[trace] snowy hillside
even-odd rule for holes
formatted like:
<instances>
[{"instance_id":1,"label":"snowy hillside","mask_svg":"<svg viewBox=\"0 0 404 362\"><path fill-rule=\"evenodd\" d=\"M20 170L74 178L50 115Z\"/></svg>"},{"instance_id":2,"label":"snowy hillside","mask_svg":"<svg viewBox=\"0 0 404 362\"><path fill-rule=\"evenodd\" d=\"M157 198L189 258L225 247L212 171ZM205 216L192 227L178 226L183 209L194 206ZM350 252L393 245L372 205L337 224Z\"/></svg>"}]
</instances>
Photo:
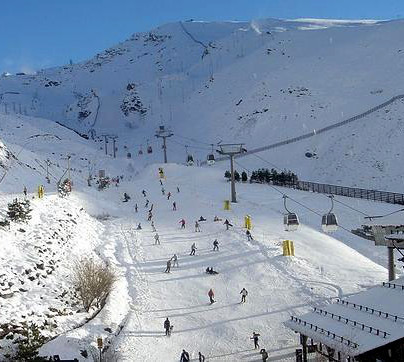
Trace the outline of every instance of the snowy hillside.
<instances>
[{"instance_id":1,"label":"snowy hillside","mask_svg":"<svg viewBox=\"0 0 404 362\"><path fill-rule=\"evenodd\" d=\"M171 161L184 162L186 145L196 158L203 160L211 149L209 144L224 141L245 142L247 150L263 146L324 127L363 112L402 92L404 53L401 40L403 21L375 22L370 21L280 20L270 19L250 22L208 23L191 21L164 25L146 33L140 33L82 63L40 71L35 75L18 75L0 79L0 112L20 113L54 120L86 134L116 134L118 151L122 157L128 151L135 155L149 144L158 149L161 144L154 138L155 129L162 123L173 130L175 136L167 142ZM397 145L403 131L402 114L403 100L341 129L331 131L307 141L260 154L281 168L292 168L303 179L400 191L402 178L393 165L403 161L403 154ZM366 165L364 174L351 176L358 164ZM247 168L262 166L262 162L250 157ZM305 152L315 150L319 159L306 159ZM390 171L393 176L386 181L382 171ZM161 161L160 151L148 160ZM394 160L385 161L385 154L394 154Z\"/></svg>"},{"instance_id":2,"label":"snowy hillside","mask_svg":"<svg viewBox=\"0 0 404 362\"><path fill-rule=\"evenodd\" d=\"M285 321L318 305L354 293L387 279L387 250L349 232L365 222L364 216L391 213L400 209L395 205L336 196L334 210L341 228L331 235L321 230L321 216L330 210L330 199L325 195L259 184L237 183L238 202L225 212L223 202L229 198L230 186L223 176L229 166L227 161L204 167L184 167L186 150L202 161L218 141L243 141L250 150L311 132L314 136L288 145L236 159L237 171L250 171L262 167L294 170L300 179L402 192L404 155L402 145L404 100L400 98L351 122L318 134L318 130L362 113L402 93L404 53L401 37L403 22L340 21L304 19L287 21L270 19L250 22L208 23L190 21L165 25L146 33L138 34L82 63L44 70L34 74L0 78L0 297L0 360L10 359L25 324L36 323L48 341L40 350L41 354L90 361L97 356L96 339L101 336L108 347L103 354L107 361L177 361L184 347L195 361L200 350L211 361L256 361L261 359L250 338L254 331L261 333L260 342L274 360L293 360L298 342L294 333L283 325ZM119 278L98 315L95 308L85 312L71 281L75 263L84 256L106 262ZM9 204L16 200L30 200L31 218L23 222L6 222ZM288 207L299 215L301 226L294 232L283 231L283 193L289 196ZM154 137L155 130L162 123L175 134L167 140L169 164L162 164L161 142ZM58 196L57 184L70 177L73 193L63 198ZM282 256L282 241L294 241L295 257ZM246 214L251 215L253 240L247 240L243 221ZM111 137L105 151L104 134L117 136L117 158L113 158ZM99 191L97 181L101 173L116 181ZM171 337L164 336L163 322L168 317L174 326ZM176 253L179 265L164 273L168 260ZM402 224L402 213L394 213L388 221ZM240 304L240 289L248 289L247 303ZM195 232L194 223L201 215L207 220L200 223L201 232ZM209 304L208 289L214 289L216 303ZM37 198L40 184L46 189L44 199ZM166 178L159 181L158 168L163 166ZM205 274L207 266L219 272L215 275ZM223 223L226 218L234 225L227 231ZM151 208L155 230L147 219ZM196 256L190 256L192 242L196 244ZM218 239L219 251L213 251L213 240ZM180 229L180 219L186 219L186 229ZM157 232L162 245L154 243ZM131 197L124 203L124 192ZM402 273L399 262L395 272Z\"/></svg>"}]
</instances>

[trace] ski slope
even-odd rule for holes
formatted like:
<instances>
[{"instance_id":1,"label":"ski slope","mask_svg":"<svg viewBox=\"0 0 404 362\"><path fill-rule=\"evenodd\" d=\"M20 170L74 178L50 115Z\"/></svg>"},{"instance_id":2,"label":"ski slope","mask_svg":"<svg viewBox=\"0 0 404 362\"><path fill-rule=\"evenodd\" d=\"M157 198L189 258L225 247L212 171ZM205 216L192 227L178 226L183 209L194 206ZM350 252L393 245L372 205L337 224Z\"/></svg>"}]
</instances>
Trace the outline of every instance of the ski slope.
<instances>
[{"instance_id":1,"label":"ski slope","mask_svg":"<svg viewBox=\"0 0 404 362\"><path fill-rule=\"evenodd\" d=\"M233 204L231 211L224 211L222 203L229 191L229 186L219 170L171 165L164 165L167 179L164 183L165 190L174 194L170 200L163 194L157 176L157 165L152 165L134 181L121 183L119 189L113 188L93 197L83 194L88 212L108 213L112 218L105 222L105 233L97 250L120 271L122 279L99 317L84 327L86 339L100 335L109 336L101 327L107 325L115 331L124 326L117 337L110 337L114 353L109 356L119 361L152 360L177 360L183 348L191 352L194 359L200 350L209 360L228 361L240 360L253 361L260 357L249 338L255 330L261 334L261 346L268 349L274 360L293 360L293 351L297 344L296 336L282 324L292 314L308 310L312 305L326 303L333 298L353 293L386 279L386 269L368 258L379 259L384 266L384 250L377 249L368 242L342 230L331 236L321 233L318 217L299 209L303 225L299 231L292 233L284 232L282 222L282 198L278 192L263 185L244 184L238 185L239 203ZM328 200L325 196L286 190L291 197L320 211L328 208ZM154 246L154 234L146 219L148 210L144 206L145 199L141 193L144 188L147 192L147 197L154 206L153 219L162 244ZM48 344L42 351L64 350L65 338L70 341L83 337L83 330L77 330ZM286 239L294 240L296 257L282 257L281 241ZM247 213L252 216L254 241L247 242L242 219ZM338 210L341 224L348 228L356 224L354 212ZM373 208L391 210L392 206L360 201L359 207L370 212ZM164 273L166 262L175 252L179 258L179 267L173 267L170 274ZM175 327L170 338L164 336L163 322L167 316ZM215 215L229 219L235 226L227 232L222 222L212 222ZM201 233L194 231L194 221L202 215L208 220L201 223ZM247 303L241 305L239 292L244 286L248 291ZM214 289L216 302L210 306L207 293L210 288ZM208 265L220 273L215 276L204 274ZM122 203L122 191L128 192L132 199L127 203ZM186 230L180 230L178 221L183 217L187 220ZM197 248L196 256L189 256L190 246L195 241ZM214 238L220 242L220 252L212 252ZM172 200L177 202L178 211L172 211ZM343 200L356 207L357 200ZM144 228L140 231L135 230L139 221ZM134 212L134 203L139 205L139 214ZM181 193L175 192L178 185Z\"/></svg>"},{"instance_id":2,"label":"ski slope","mask_svg":"<svg viewBox=\"0 0 404 362\"><path fill-rule=\"evenodd\" d=\"M297 337L282 324L290 315L308 311L310 307L364 289L387 279L385 250L348 232L364 223L363 216L388 213L397 210L397 206L340 197L347 206L336 203L334 209L342 228L331 236L321 232L319 216L329 211L329 199L324 195L253 184L237 184L238 201L230 211L223 211L223 201L229 198L230 186L222 176L228 167L226 161L211 167L183 167L186 144L196 160L203 160L217 141L244 142L249 150L319 130L372 108L402 92L402 21L374 22L266 19L261 21L225 23L190 22L167 24L148 33L138 34L83 63L40 71L36 74L0 78L0 219L4 219L8 205L27 186L34 217L26 224L13 224L10 230L0 228L0 309L0 334L4 333L6 323L34 322L43 325L46 336L57 337L41 347L41 354L86 360L79 351L97 355L96 338L101 336L109 347L105 354L107 361L177 361L184 347L195 359L199 350L211 361L257 361L260 357L249 338L255 330L261 334L260 345L268 350L271 360L293 360ZM286 146L263 151L258 159L254 153L235 161L238 172L266 167L293 170L301 179L402 192L402 169L403 99L398 100L356 121ZM101 313L86 323L93 314L83 312L70 288L71 266L83 255L108 262L120 276ZM302 226L291 234L283 230L283 192L290 196L289 209L298 213ZM169 164L161 166L161 145L154 137L155 128L163 123L175 133L168 141ZM103 138L85 139L68 128L84 133L117 134L118 158L104 152ZM96 177L101 169L110 177L123 176L120 184L99 192L93 180L88 187L89 176ZM69 155L74 193L64 200L56 197L56 183L66 177ZM141 190L146 189L162 245L155 245ZM252 216L254 241L247 241L242 220L247 213ZM296 257L282 257L282 241L294 241ZM165 274L166 261L176 252L180 266ZM174 326L172 337L164 337L163 322L168 316ZM14 343L3 337L0 360ZM158 178L158 167L165 167L164 196ZM202 215L208 220L201 223L201 233L194 231L193 224ZM35 190L45 184L45 199L37 200ZM249 290L246 304L239 304L241 288ZM207 294L213 287L216 303L210 306ZM223 222L227 217L235 227L226 232ZM137 155L149 145L153 146L153 154ZM396 213L390 222L402 224L402 214ZM213 239L218 238L221 250L213 253ZM207 266L220 272L215 276L205 274ZM305 158L306 151L315 151L319 158ZM192 242L198 247L196 256L189 255ZM181 217L187 220L186 230L178 228ZM125 191L132 197L128 203L121 202ZM177 202L177 211L172 210L172 201ZM222 222L212 222L216 214ZM135 230L139 221L144 229ZM47 171L52 182L46 184ZM133 211L136 202L140 212Z\"/></svg>"}]
</instances>

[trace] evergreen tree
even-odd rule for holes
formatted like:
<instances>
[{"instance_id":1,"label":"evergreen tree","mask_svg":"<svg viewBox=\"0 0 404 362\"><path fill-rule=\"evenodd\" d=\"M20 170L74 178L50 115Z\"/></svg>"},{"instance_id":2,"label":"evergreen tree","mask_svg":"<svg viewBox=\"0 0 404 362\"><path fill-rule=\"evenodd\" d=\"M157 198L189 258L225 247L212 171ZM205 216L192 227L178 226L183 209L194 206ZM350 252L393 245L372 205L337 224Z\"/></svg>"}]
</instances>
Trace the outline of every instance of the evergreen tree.
<instances>
[{"instance_id":1,"label":"evergreen tree","mask_svg":"<svg viewBox=\"0 0 404 362\"><path fill-rule=\"evenodd\" d=\"M248 178L247 174L244 170L241 175L241 178L242 182L247 182Z\"/></svg>"},{"instance_id":2,"label":"evergreen tree","mask_svg":"<svg viewBox=\"0 0 404 362\"><path fill-rule=\"evenodd\" d=\"M18 349L15 356L13 360L17 361L26 362L26 361L33 362L40 362L47 361L47 359L38 356L38 351L41 346L46 342L46 338L41 334L38 327L34 323L30 326L26 327L22 333L23 337L18 340Z\"/></svg>"},{"instance_id":3,"label":"evergreen tree","mask_svg":"<svg viewBox=\"0 0 404 362\"><path fill-rule=\"evenodd\" d=\"M8 204L8 209L7 214L9 219L13 221L20 222L28 221L31 217L30 213L33 209L30 209L30 204L29 200L22 201L18 201L18 199L14 199L13 202Z\"/></svg>"}]
</instances>

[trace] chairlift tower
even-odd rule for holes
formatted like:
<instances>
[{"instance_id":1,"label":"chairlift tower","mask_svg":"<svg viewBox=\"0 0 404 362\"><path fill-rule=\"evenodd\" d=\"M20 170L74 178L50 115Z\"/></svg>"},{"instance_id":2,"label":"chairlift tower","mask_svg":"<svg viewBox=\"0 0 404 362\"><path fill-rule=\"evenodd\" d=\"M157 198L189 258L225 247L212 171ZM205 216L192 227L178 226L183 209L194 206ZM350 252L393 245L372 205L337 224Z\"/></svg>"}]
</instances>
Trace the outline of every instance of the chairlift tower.
<instances>
[{"instance_id":1,"label":"chairlift tower","mask_svg":"<svg viewBox=\"0 0 404 362\"><path fill-rule=\"evenodd\" d=\"M174 135L169 129L165 129L165 125L161 125L156 132L155 136L158 138L162 138L163 140L163 145L164 159L164 163L167 163L167 152L166 139Z\"/></svg>"},{"instance_id":2,"label":"chairlift tower","mask_svg":"<svg viewBox=\"0 0 404 362\"><path fill-rule=\"evenodd\" d=\"M222 155L227 155L230 157L231 179L231 202L235 203L237 202L236 195L235 185L234 168L234 158L235 156L243 153L247 151L244 147L243 149L243 143L240 143L236 144L219 144L220 150L217 150L218 153Z\"/></svg>"},{"instance_id":3,"label":"chairlift tower","mask_svg":"<svg viewBox=\"0 0 404 362\"><path fill-rule=\"evenodd\" d=\"M113 158L116 158L116 139L119 137L115 135L111 135L110 137L113 141Z\"/></svg>"}]
</instances>

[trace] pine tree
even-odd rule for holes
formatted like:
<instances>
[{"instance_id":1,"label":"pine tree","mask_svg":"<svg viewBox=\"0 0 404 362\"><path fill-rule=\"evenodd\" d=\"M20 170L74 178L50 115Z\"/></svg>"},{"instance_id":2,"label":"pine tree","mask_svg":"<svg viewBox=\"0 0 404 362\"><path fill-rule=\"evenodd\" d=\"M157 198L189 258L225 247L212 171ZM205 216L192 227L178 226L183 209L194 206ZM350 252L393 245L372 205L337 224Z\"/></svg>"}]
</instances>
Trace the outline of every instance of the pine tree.
<instances>
[{"instance_id":1,"label":"pine tree","mask_svg":"<svg viewBox=\"0 0 404 362\"><path fill-rule=\"evenodd\" d=\"M247 174L244 170L241 175L241 178L242 182L247 182L248 178Z\"/></svg>"},{"instance_id":2,"label":"pine tree","mask_svg":"<svg viewBox=\"0 0 404 362\"><path fill-rule=\"evenodd\" d=\"M38 356L38 351L41 346L46 342L46 338L41 334L38 327L34 323L24 329L22 333L23 337L18 340L18 349L15 356L13 360L19 361L23 361L38 362L47 361L47 359Z\"/></svg>"},{"instance_id":3,"label":"pine tree","mask_svg":"<svg viewBox=\"0 0 404 362\"><path fill-rule=\"evenodd\" d=\"M19 200L15 198L13 202L8 204L8 209L7 214L9 219L13 221L20 222L28 221L31 217L30 213L33 209L30 209L30 204L29 200L21 201L17 201Z\"/></svg>"}]
</instances>

